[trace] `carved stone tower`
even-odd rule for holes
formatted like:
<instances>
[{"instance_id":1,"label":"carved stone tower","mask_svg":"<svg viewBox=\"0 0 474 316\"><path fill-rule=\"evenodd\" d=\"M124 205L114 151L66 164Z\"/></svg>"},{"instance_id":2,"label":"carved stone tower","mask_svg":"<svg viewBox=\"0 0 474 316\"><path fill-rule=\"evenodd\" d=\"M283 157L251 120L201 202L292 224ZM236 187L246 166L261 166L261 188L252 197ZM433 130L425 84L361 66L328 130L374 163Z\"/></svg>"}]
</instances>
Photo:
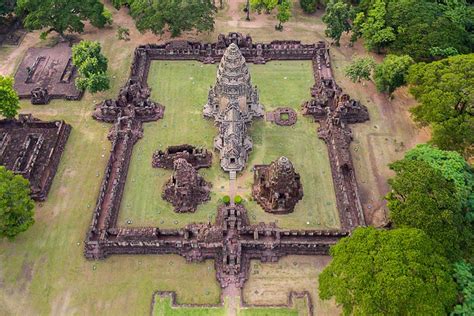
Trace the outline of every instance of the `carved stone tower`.
<instances>
[{"instance_id":1,"label":"carved stone tower","mask_svg":"<svg viewBox=\"0 0 474 316\"><path fill-rule=\"evenodd\" d=\"M269 165L258 165L254 167L254 183L252 189L252 195L263 209L268 213L284 214L292 212L298 201L302 199L303 195L303 189L301 183L299 174L296 173L292 164L288 158L281 157Z\"/></svg>"},{"instance_id":2,"label":"carved stone tower","mask_svg":"<svg viewBox=\"0 0 474 316\"><path fill-rule=\"evenodd\" d=\"M217 73L217 78L215 86L210 88L207 103L204 107L203 115L208 118L213 118L219 128L219 134L214 141L214 147L220 151L221 167L228 172L238 172L243 170L248 157L248 153L252 148L252 143L250 138L247 134L247 124L250 124L253 118L263 117L264 113L264 109L260 103L257 88L252 86L251 79L245 60L236 44L232 43L226 50L219 65Z\"/></svg>"},{"instance_id":3,"label":"carved stone tower","mask_svg":"<svg viewBox=\"0 0 474 316\"><path fill-rule=\"evenodd\" d=\"M194 212L197 208L198 205L210 199L210 184L205 181L198 173L194 167L183 158L180 158L174 161L174 170L173 174L164 187L162 195L163 199L173 204L176 212Z\"/></svg>"}]
</instances>

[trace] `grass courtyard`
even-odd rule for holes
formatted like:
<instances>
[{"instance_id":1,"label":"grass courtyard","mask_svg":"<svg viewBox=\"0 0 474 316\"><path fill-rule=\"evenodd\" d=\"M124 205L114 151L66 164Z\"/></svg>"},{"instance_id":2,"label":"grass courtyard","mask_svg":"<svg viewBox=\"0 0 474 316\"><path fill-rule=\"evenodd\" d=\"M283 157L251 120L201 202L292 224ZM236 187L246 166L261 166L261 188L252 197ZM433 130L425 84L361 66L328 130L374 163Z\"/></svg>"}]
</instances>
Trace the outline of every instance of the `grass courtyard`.
<instances>
[{"instance_id":1,"label":"grass courtyard","mask_svg":"<svg viewBox=\"0 0 474 316\"><path fill-rule=\"evenodd\" d=\"M152 153L158 149L164 149L169 146L187 143L213 150L213 138L219 133L212 121L202 118L202 108L206 101L209 87L215 83L216 65L203 65L198 62L186 62L154 61L151 66L148 82L152 90L152 99L166 106L164 119L157 122L145 124L143 138L135 146L119 217L119 225L125 225L130 220L133 226L150 226L154 225L165 228L179 227L192 222L212 220L222 197L228 193L228 175L222 171L219 164L218 153L214 152L213 168L198 171L213 185L211 200L200 206L194 214L178 214L174 212L172 206L161 198L162 187L172 174L172 170L156 169L151 167ZM281 127L261 120L254 122L250 131L254 146L247 167L237 180L239 194L243 196L252 222L275 221L283 228L337 228L339 224L326 146L316 135L317 126L310 119L299 115L297 125L290 127ZM253 180L252 166L256 164L269 163L282 155L287 156L294 164L296 170L301 176L305 194L293 213L288 215L272 215L265 212L251 199L250 190ZM268 111L280 106L289 106L298 111L302 102L309 97L309 89L313 83L313 79L310 61L289 61L287 62L271 62L265 65L249 65L253 83L259 87L261 101Z\"/></svg>"}]
</instances>

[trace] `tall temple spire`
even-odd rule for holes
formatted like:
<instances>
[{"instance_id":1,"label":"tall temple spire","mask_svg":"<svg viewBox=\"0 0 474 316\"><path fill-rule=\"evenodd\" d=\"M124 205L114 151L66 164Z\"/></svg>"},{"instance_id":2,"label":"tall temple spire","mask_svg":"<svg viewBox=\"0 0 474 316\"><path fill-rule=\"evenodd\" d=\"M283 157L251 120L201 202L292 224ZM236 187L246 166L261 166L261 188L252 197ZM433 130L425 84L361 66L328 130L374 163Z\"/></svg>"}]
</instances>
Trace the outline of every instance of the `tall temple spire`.
<instances>
[{"instance_id":1,"label":"tall temple spire","mask_svg":"<svg viewBox=\"0 0 474 316\"><path fill-rule=\"evenodd\" d=\"M250 138L247 134L247 125L251 122L253 118L263 117L264 113L263 107L259 102L258 89L251 84L251 77L245 59L236 44L232 43L226 50L218 67L216 83L209 91L207 104L204 106L203 115L208 118L213 118L219 127L220 134L215 138L214 145L216 149L220 151L221 167L228 172L238 172L243 170L248 157L248 153L252 148L252 143Z\"/></svg>"}]
</instances>

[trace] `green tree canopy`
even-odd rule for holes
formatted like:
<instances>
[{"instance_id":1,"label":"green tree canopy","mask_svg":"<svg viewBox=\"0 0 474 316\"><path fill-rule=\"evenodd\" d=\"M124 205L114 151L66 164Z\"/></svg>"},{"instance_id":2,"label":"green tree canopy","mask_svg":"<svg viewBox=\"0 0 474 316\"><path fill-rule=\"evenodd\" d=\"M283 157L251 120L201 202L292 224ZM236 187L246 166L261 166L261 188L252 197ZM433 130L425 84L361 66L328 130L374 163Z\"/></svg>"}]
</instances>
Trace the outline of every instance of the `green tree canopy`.
<instances>
[{"instance_id":1,"label":"green tree canopy","mask_svg":"<svg viewBox=\"0 0 474 316\"><path fill-rule=\"evenodd\" d=\"M100 28L105 26L110 20L105 13L104 6L101 1L97 0L18 0L17 12L25 17L23 22L26 28L33 30L48 28L48 30L42 33L42 37L47 36L50 32L55 31L62 36L67 31L81 33L84 29L84 21L88 21L93 25Z\"/></svg>"},{"instance_id":2,"label":"green tree canopy","mask_svg":"<svg viewBox=\"0 0 474 316\"><path fill-rule=\"evenodd\" d=\"M115 6L124 5L130 6L130 13L134 20L139 31L144 32L149 30L155 34L163 34L166 30L170 31L172 37L178 36L185 31L189 31L194 29L201 32L214 30L214 16L217 10L214 5L214 1L208 0L163 0L159 1L137 0L114 0Z\"/></svg>"},{"instance_id":3,"label":"green tree canopy","mask_svg":"<svg viewBox=\"0 0 474 316\"><path fill-rule=\"evenodd\" d=\"M16 175L2 166L0 166L0 237L6 237L11 239L20 233L26 231L34 222L34 204L29 194L30 194L29 181L20 175Z\"/></svg>"},{"instance_id":4,"label":"green tree canopy","mask_svg":"<svg viewBox=\"0 0 474 316\"><path fill-rule=\"evenodd\" d=\"M443 1L425 0L362 0L356 8L359 13L354 21L352 41L362 36L368 49L379 51L383 49L401 55L410 55L415 61L440 59L454 54L471 52L474 48L474 9L466 5L464 0L447 0Z\"/></svg>"},{"instance_id":5,"label":"green tree canopy","mask_svg":"<svg viewBox=\"0 0 474 316\"><path fill-rule=\"evenodd\" d=\"M456 305L452 314L453 315L465 316L466 315L474 315L474 265L463 261L455 263L454 275L459 291L461 295L460 304Z\"/></svg>"},{"instance_id":6,"label":"green tree canopy","mask_svg":"<svg viewBox=\"0 0 474 316\"><path fill-rule=\"evenodd\" d=\"M468 207L471 212L474 211L474 170L460 154L454 151L448 151L442 150L427 144L421 144L406 152L404 160L417 160L426 162L432 167L440 171L443 176L449 181L453 181L458 195L464 206Z\"/></svg>"},{"instance_id":7,"label":"green tree canopy","mask_svg":"<svg viewBox=\"0 0 474 316\"><path fill-rule=\"evenodd\" d=\"M281 1L278 5L278 9L277 18L279 22L279 24L277 27L278 31L283 29L283 23L285 23L290 19L291 15L291 5L289 0L279 0Z\"/></svg>"},{"instance_id":8,"label":"green tree canopy","mask_svg":"<svg viewBox=\"0 0 474 316\"><path fill-rule=\"evenodd\" d=\"M374 73L374 80L378 91L387 93L391 94L397 88L405 84L406 82L406 76L408 72L409 68L414 62L410 56L406 55L400 56L388 54L385 58L382 63L376 66Z\"/></svg>"},{"instance_id":9,"label":"green tree canopy","mask_svg":"<svg viewBox=\"0 0 474 316\"><path fill-rule=\"evenodd\" d=\"M326 25L325 35L333 39L336 45L339 46L339 42L343 32L349 32L352 28L350 20L354 18L354 12L351 6L347 3L342 0L330 0L327 4L325 14L322 18L322 20Z\"/></svg>"},{"instance_id":10,"label":"green tree canopy","mask_svg":"<svg viewBox=\"0 0 474 316\"><path fill-rule=\"evenodd\" d=\"M316 12L317 6L319 2L319 0L300 0L300 5L304 12L307 13L312 13Z\"/></svg>"},{"instance_id":11,"label":"green tree canopy","mask_svg":"<svg viewBox=\"0 0 474 316\"><path fill-rule=\"evenodd\" d=\"M0 16L5 15L11 13L15 10L17 0L0 0Z\"/></svg>"},{"instance_id":12,"label":"green tree canopy","mask_svg":"<svg viewBox=\"0 0 474 316\"><path fill-rule=\"evenodd\" d=\"M258 10L256 11L260 12L264 9L266 13L270 13L279 3L279 0L250 0L250 5L253 10Z\"/></svg>"},{"instance_id":13,"label":"green tree canopy","mask_svg":"<svg viewBox=\"0 0 474 316\"><path fill-rule=\"evenodd\" d=\"M19 102L19 98L17 93L13 87L14 81L12 77L7 76L5 77L0 75L0 115L4 116L5 118L10 119L14 118L17 114L20 107Z\"/></svg>"},{"instance_id":14,"label":"green tree canopy","mask_svg":"<svg viewBox=\"0 0 474 316\"><path fill-rule=\"evenodd\" d=\"M362 80L370 80L370 79L375 63L374 59L371 57L363 57L359 58L355 58L351 64L344 69L346 77L350 78L352 82L359 82Z\"/></svg>"},{"instance_id":15,"label":"green tree canopy","mask_svg":"<svg viewBox=\"0 0 474 316\"><path fill-rule=\"evenodd\" d=\"M447 257L455 261L469 248L472 241L474 228L468 218L466 211L462 206L462 202L457 193L454 182L447 180L439 170L430 166L427 162L420 160L403 159L391 164L390 168L396 172L396 176L388 180L391 190L386 197L388 207L390 211L390 217L395 227L411 227L421 229L435 241L444 247Z\"/></svg>"},{"instance_id":16,"label":"green tree canopy","mask_svg":"<svg viewBox=\"0 0 474 316\"><path fill-rule=\"evenodd\" d=\"M336 303L341 304L345 315L445 315L456 301L456 286L452 279L449 264L442 254L442 249L435 243L421 230L410 228L405 228L390 230L379 230L370 227L355 229L350 237L343 238L329 250L333 258L331 262L319 276L319 291L321 299L328 299L335 296Z\"/></svg>"},{"instance_id":17,"label":"green tree canopy","mask_svg":"<svg viewBox=\"0 0 474 316\"><path fill-rule=\"evenodd\" d=\"M433 128L433 143L442 149L455 150L467 156L471 154L474 135L474 54L455 56L431 63L419 63L411 67L406 81L411 85L410 91L419 103L416 107L411 110L415 120L423 126L431 124Z\"/></svg>"},{"instance_id":18,"label":"green tree canopy","mask_svg":"<svg viewBox=\"0 0 474 316\"><path fill-rule=\"evenodd\" d=\"M106 72L107 72L108 62L106 57L101 52L100 42L82 41L80 43L73 46L72 51L72 62L78 69L79 75L76 80L76 84L80 89L89 91L92 93L109 89L109 79Z\"/></svg>"},{"instance_id":19,"label":"green tree canopy","mask_svg":"<svg viewBox=\"0 0 474 316\"><path fill-rule=\"evenodd\" d=\"M357 24L357 28L362 36L363 37L365 46L370 50L374 50L378 53L396 39L393 28L386 23L386 14L387 16L386 4L384 0L375 0L372 8L368 12L366 16L364 13L359 13L354 23Z\"/></svg>"}]
</instances>

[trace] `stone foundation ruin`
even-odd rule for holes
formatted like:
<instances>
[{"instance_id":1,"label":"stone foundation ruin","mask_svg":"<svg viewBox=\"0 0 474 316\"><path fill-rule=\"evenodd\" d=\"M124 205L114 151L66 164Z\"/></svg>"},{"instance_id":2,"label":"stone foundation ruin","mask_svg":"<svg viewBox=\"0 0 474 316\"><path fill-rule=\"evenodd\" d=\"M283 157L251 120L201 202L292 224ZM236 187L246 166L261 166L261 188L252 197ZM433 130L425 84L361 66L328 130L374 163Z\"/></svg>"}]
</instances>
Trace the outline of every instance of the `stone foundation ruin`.
<instances>
[{"instance_id":1,"label":"stone foundation ruin","mask_svg":"<svg viewBox=\"0 0 474 316\"><path fill-rule=\"evenodd\" d=\"M62 154L71 130L71 126L63 121L55 121L45 122L38 119L34 118L29 114L25 115L20 114L18 120L0 120L0 165L4 166L15 173L23 176L30 181L31 195L34 200L39 201L44 201L47 196L55 175Z\"/></svg>"},{"instance_id":2,"label":"stone foundation ruin","mask_svg":"<svg viewBox=\"0 0 474 316\"><path fill-rule=\"evenodd\" d=\"M174 171L168 182L164 185L162 197L173 205L175 211L179 213L186 212L195 212L198 205L210 200L210 190L211 184L205 181L201 175L199 175L195 168L184 159L180 158L174 161Z\"/></svg>"},{"instance_id":3,"label":"stone foundation ruin","mask_svg":"<svg viewBox=\"0 0 474 316\"><path fill-rule=\"evenodd\" d=\"M300 179L300 175L296 173L290 160L285 157L281 157L268 165L258 165L254 166L254 183L252 187L252 196L263 209L267 212L277 214L285 214L293 212L297 202L303 198L303 188Z\"/></svg>"},{"instance_id":4,"label":"stone foundation ruin","mask_svg":"<svg viewBox=\"0 0 474 316\"><path fill-rule=\"evenodd\" d=\"M275 111L266 112L266 120L280 126L291 126L297 123L297 115L296 111L291 108L287 107L281 107L274 110Z\"/></svg>"},{"instance_id":5,"label":"stone foundation ruin","mask_svg":"<svg viewBox=\"0 0 474 316\"><path fill-rule=\"evenodd\" d=\"M144 45L136 49L129 82L121 93L118 101L107 101L97 107L93 115L96 119L115 123L108 138L112 141L111 153L104 175L90 227L85 242L85 257L89 259L102 259L115 254L179 254L190 262L214 259L217 273L216 277L222 288L242 288L248 276L250 260L255 259L264 262L276 262L280 257L288 255L327 255L330 247L343 237L348 236L354 228L366 225L360 202L356 178L349 148L352 137L349 124L366 121L369 115L366 108L343 93L333 79L327 45L323 42L304 44L298 41L274 41L268 44L254 43L249 36L245 37L238 33L230 33L228 37L221 34L217 43L202 43L186 41L175 41L160 45ZM142 123L162 118L164 107L149 101L146 82L151 60L195 60L207 63L221 60L226 50L232 43L239 46L239 51L247 62L262 63L278 60L312 60L315 84L311 90L313 99L303 104L303 114L312 116L320 125L318 135L327 143L341 227L337 230L295 230L279 228L275 223L250 224L246 209L241 205L220 205L215 223L194 223L179 229L162 229L158 227L124 228L116 225L134 143L142 136ZM240 122L236 124L230 124L231 130L246 134L245 123L239 101L231 99L225 107L230 122ZM245 137L234 133L233 140L239 146L245 146Z\"/></svg>"},{"instance_id":6,"label":"stone foundation ruin","mask_svg":"<svg viewBox=\"0 0 474 316\"><path fill-rule=\"evenodd\" d=\"M205 168L209 168L212 164L212 153L206 149L202 148L198 148L190 145L184 144L185 145L172 146L168 147L164 152L162 150L158 150L154 152L152 160L152 167L156 168L173 169L174 167L174 161L178 159L185 159L189 163L196 169Z\"/></svg>"},{"instance_id":7,"label":"stone foundation ruin","mask_svg":"<svg viewBox=\"0 0 474 316\"><path fill-rule=\"evenodd\" d=\"M52 99L80 100L84 92L76 88L75 81L77 74L76 68L72 63L72 50L68 43L61 43L52 48L29 48L15 75L15 82L14 87L21 99L29 98L33 104L47 104Z\"/></svg>"}]
</instances>

